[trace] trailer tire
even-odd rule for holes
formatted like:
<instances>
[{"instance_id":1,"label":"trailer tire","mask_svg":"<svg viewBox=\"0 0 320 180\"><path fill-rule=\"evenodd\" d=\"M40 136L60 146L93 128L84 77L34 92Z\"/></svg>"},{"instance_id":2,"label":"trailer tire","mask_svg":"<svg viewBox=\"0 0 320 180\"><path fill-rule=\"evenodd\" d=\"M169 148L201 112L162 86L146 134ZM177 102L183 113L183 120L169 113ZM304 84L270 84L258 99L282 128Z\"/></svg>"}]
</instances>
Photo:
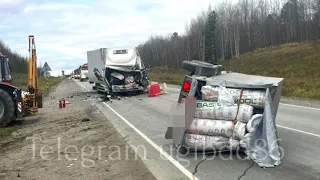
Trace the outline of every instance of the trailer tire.
<instances>
[{"instance_id":1,"label":"trailer tire","mask_svg":"<svg viewBox=\"0 0 320 180\"><path fill-rule=\"evenodd\" d=\"M0 89L0 127L6 127L9 123L15 119L15 107L14 102L12 98L7 92L2 89Z\"/></svg>"}]
</instances>

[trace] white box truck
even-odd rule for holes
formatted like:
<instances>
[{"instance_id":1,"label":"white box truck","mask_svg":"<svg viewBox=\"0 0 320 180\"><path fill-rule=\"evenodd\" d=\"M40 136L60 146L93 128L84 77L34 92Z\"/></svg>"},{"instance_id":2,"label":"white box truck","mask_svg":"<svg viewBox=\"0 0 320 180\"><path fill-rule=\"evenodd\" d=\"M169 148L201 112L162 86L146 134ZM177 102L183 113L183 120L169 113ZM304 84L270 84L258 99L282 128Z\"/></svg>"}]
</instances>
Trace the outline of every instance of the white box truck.
<instances>
[{"instance_id":1,"label":"white box truck","mask_svg":"<svg viewBox=\"0 0 320 180\"><path fill-rule=\"evenodd\" d=\"M100 48L95 50L87 51L88 73L89 79L89 83L94 83L93 89L107 94L113 95L120 92L135 92L142 93L147 88L148 82L147 72L148 68L145 67L139 54L136 48Z\"/></svg>"}]
</instances>

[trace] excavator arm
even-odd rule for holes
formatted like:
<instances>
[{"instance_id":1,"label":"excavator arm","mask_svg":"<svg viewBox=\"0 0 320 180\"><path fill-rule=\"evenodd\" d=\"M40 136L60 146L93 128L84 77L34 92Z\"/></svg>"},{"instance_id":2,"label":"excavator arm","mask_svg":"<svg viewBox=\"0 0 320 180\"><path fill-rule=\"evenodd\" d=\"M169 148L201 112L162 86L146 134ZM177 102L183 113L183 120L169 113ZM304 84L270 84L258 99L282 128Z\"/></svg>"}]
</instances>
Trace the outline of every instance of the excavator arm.
<instances>
[{"instance_id":1,"label":"excavator arm","mask_svg":"<svg viewBox=\"0 0 320 180\"><path fill-rule=\"evenodd\" d=\"M38 79L37 60L36 49L34 36L33 35L29 35L29 53L28 72L28 95L26 95L25 102L27 110L27 114L29 115L33 115L37 114L38 110L38 108L42 108L42 95L39 91L38 83Z\"/></svg>"},{"instance_id":2,"label":"excavator arm","mask_svg":"<svg viewBox=\"0 0 320 180\"><path fill-rule=\"evenodd\" d=\"M34 94L38 91L38 84L37 59L36 53L35 40L33 35L29 35L29 56L28 73L28 89L29 93Z\"/></svg>"}]
</instances>

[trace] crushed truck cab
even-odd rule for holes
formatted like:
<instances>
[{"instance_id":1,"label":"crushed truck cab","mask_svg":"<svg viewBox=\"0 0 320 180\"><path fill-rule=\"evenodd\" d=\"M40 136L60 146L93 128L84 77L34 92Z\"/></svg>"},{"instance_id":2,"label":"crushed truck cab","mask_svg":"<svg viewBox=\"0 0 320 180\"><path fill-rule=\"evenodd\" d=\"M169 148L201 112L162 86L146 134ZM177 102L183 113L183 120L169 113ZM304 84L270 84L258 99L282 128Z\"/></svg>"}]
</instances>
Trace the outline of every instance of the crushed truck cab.
<instances>
[{"instance_id":1,"label":"crushed truck cab","mask_svg":"<svg viewBox=\"0 0 320 180\"><path fill-rule=\"evenodd\" d=\"M87 51L88 70L89 83L94 83L93 89L103 93L113 95L114 93L129 92L134 92L141 93L145 90L148 85L148 79L147 74L148 68L145 67L139 54L136 48L102 48L94 50Z\"/></svg>"},{"instance_id":2,"label":"crushed truck cab","mask_svg":"<svg viewBox=\"0 0 320 180\"><path fill-rule=\"evenodd\" d=\"M283 78L261 76L222 71L222 66L196 61L183 61L183 67L191 73L186 75L182 85L177 107L183 112L184 118L179 119L173 111L171 120L172 126L168 127L165 136L166 139L174 139L174 144L179 147L179 151L187 152L194 151L206 151L209 149L215 151L241 150L252 160L262 167L273 167L278 166L281 162L279 145L275 122L282 90ZM183 128L180 124L184 124Z\"/></svg>"}]
</instances>

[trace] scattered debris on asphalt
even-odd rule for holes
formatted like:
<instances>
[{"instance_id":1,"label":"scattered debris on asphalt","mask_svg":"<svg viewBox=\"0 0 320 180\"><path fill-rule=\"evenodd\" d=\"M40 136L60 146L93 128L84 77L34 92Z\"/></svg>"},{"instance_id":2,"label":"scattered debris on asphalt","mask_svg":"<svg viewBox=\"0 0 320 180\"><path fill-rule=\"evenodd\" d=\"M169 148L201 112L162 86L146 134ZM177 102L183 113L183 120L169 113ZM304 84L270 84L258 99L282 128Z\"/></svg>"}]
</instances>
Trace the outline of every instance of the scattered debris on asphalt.
<instances>
[{"instance_id":1,"label":"scattered debris on asphalt","mask_svg":"<svg viewBox=\"0 0 320 180\"><path fill-rule=\"evenodd\" d=\"M91 120L88 118L84 118L80 121L85 122L87 122Z\"/></svg>"}]
</instances>

